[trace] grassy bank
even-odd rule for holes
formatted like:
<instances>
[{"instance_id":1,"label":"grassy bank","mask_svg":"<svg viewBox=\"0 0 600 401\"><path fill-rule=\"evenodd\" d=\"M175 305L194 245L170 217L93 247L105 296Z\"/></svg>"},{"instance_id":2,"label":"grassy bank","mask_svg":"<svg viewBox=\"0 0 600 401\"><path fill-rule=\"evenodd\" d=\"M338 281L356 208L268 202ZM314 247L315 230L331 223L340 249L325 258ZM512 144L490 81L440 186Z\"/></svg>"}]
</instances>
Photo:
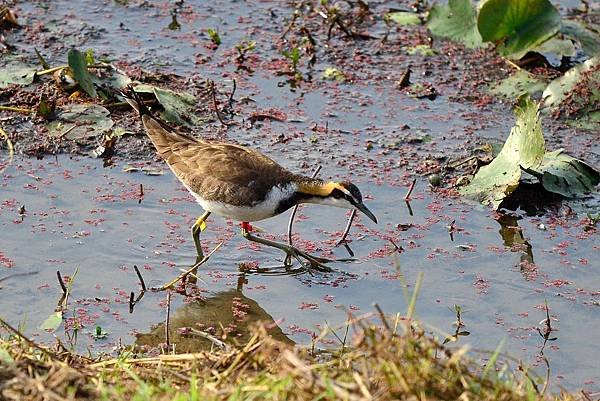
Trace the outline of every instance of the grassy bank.
<instances>
[{"instance_id":1,"label":"grassy bank","mask_svg":"<svg viewBox=\"0 0 600 401\"><path fill-rule=\"evenodd\" d=\"M331 353L316 353L273 340L262 327L255 328L249 341L242 345L222 345L215 350L195 353L141 357L125 351L116 359L101 358L94 360L68 352L59 345L53 349L42 347L14 332L3 336L0 345L0 400L129 400L254 400L262 399L285 400L456 400L586 400L585 395L547 395L544 379L533 377L524 367L511 369L491 354L489 368L483 368L468 357L466 347L450 349L433 340L419 329L402 322L392 325L385 322L376 325L366 320L357 320L351 326L352 340L340 339L340 349Z\"/></svg>"}]
</instances>

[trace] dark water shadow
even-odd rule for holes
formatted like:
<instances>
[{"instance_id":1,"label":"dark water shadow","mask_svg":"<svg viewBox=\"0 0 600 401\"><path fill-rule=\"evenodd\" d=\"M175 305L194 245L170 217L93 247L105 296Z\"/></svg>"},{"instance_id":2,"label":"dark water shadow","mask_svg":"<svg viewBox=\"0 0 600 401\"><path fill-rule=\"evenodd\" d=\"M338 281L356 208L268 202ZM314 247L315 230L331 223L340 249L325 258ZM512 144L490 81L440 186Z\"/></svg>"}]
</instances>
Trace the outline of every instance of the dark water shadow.
<instances>
[{"instance_id":1,"label":"dark water shadow","mask_svg":"<svg viewBox=\"0 0 600 401\"><path fill-rule=\"evenodd\" d=\"M208 339L194 334L190 328L207 333L227 343L237 343L242 344L248 341L251 335L250 328L259 322L267 328L267 333L275 339L288 344L296 344L284 334L282 330L270 315L255 301L245 296L239 289L243 285L243 281L238 283L238 288L220 292L204 300L187 302L170 314L169 333L170 343L175 345L176 353L195 352L214 348L214 343ZM147 333L136 333L135 345L156 348L165 343L165 323L163 322L151 328Z\"/></svg>"}]
</instances>

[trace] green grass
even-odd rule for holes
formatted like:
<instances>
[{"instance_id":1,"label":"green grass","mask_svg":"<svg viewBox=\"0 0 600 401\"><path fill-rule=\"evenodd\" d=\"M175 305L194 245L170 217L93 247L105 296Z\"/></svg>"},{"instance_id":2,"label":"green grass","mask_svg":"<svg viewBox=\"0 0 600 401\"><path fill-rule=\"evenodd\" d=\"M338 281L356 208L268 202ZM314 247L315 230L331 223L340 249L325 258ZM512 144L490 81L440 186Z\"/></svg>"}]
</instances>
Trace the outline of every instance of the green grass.
<instances>
[{"instance_id":1,"label":"green grass","mask_svg":"<svg viewBox=\"0 0 600 401\"><path fill-rule=\"evenodd\" d=\"M425 334L413 320L400 321L398 330L363 320L348 322L354 334L348 341L343 352L322 352L313 356L309 350L280 343L268 336L262 327L255 328L249 342L240 346L232 346L226 351L205 351L192 354L163 355L146 359L129 351L114 359L102 358L95 360L63 350L59 352L45 348L25 339L14 331L0 339L0 400L45 399L94 400L171 400L184 401L207 400L436 400L576 400L575 395L541 395L544 380L502 368L500 347L491 356L488 366L484 369L468 357L467 348L449 349Z\"/></svg>"}]
</instances>

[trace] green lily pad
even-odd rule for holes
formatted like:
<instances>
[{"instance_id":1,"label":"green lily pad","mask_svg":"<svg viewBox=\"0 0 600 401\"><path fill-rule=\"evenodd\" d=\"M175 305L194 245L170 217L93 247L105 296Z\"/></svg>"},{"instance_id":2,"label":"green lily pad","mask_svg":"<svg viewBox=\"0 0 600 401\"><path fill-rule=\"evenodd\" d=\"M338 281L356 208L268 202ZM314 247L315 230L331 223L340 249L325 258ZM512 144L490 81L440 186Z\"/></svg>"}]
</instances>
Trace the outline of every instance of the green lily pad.
<instances>
[{"instance_id":1,"label":"green lily pad","mask_svg":"<svg viewBox=\"0 0 600 401\"><path fill-rule=\"evenodd\" d=\"M407 48L407 54L410 55L419 55L427 57L428 56L432 56L436 54L435 50L433 50L429 45L425 45L423 44L421 45L415 45L417 46Z\"/></svg>"},{"instance_id":2,"label":"green lily pad","mask_svg":"<svg viewBox=\"0 0 600 401\"><path fill-rule=\"evenodd\" d=\"M62 323L62 319L63 315L61 311L60 311L52 313L52 314L44 321L40 327L41 330L52 332L56 331L60 326Z\"/></svg>"},{"instance_id":3,"label":"green lily pad","mask_svg":"<svg viewBox=\"0 0 600 401\"><path fill-rule=\"evenodd\" d=\"M544 106L550 108L557 108L567 97L572 95L573 88L580 82L582 75L586 72L596 68L600 65L600 55L599 55L579 65L568 70L563 76L556 79L551 82L544 91L542 97L544 101Z\"/></svg>"},{"instance_id":4,"label":"green lily pad","mask_svg":"<svg viewBox=\"0 0 600 401\"><path fill-rule=\"evenodd\" d=\"M386 14L386 18L401 26L417 25L421 25L421 20L417 14L410 12L404 12L400 11L398 12L394 12Z\"/></svg>"},{"instance_id":5,"label":"green lily pad","mask_svg":"<svg viewBox=\"0 0 600 401\"><path fill-rule=\"evenodd\" d=\"M581 23L571 20L563 20L561 26L561 32L566 36L576 39L580 44L584 52L590 57L600 54L600 35L589 29Z\"/></svg>"},{"instance_id":6,"label":"green lily pad","mask_svg":"<svg viewBox=\"0 0 600 401\"><path fill-rule=\"evenodd\" d=\"M587 164L564 153L562 149L546 153L540 165L534 168L524 170L538 178L545 190L570 198L574 198L591 193L600 181L600 173Z\"/></svg>"},{"instance_id":7,"label":"green lily pad","mask_svg":"<svg viewBox=\"0 0 600 401\"><path fill-rule=\"evenodd\" d=\"M449 0L447 5L435 4L429 14L429 18L426 25L433 35L448 38L452 40L464 43L469 48L475 48L483 45L481 36L477 28L476 11L474 6L470 0Z\"/></svg>"},{"instance_id":8,"label":"green lily pad","mask_svg":"<svg viewBox=\"0 0 600 401\"><path fill-rule=\"evenodd\" d=\"M527 94L532 95L536 93L541 92L546 88L546 82L536 78L531 74L524 70L519 70L514 74L492 87L491 86L490 93L497 95L502 96L508 99L513 100Z\"/></svg>"},{"instance_id":9,"label":"green lily pad","mask_svg":"<svg viewBox=\"0 0 600 401\"><path fill-rule=\"evenodd\" d=\"M322 75L322 78L328 80L334 80L339 82L343 82L347 79L344 73L338 69L334 67L327 67L324 71Z\"/></svg>"},{"instance_id":10,"label":"green lily pad","mask_svg":"<svg viewBox=\"0 0 600 401\"><path fill-rule=\"evenodd\" d=\"M65 106L58 115L57 120L50 122L47 126L49 136L58 138L61 137L72 140L82 139L99 136L107 132L113 127L114 123L110 117L110 113L106 108L96 105L73 104Z\"/></svg>"},{"instance_id":11,"label":"green lily pad","mask_svg":"<svg viewBox=\"0 0 600 401\"><path fill-rule=\"evenodd\" d=\"M87 68L87 58L86 54L75 49L68 50L68 64L75 80L80 86L90 97L95 98L97 94L94 84L94 77L89 72Z\"/></svg>"},{"instance_id":12,"label":"green lily pad","mask_svg":"<svg viewBox=\"0 0 600 401\"><path fill-rule=\"evenodd\" d=\"M480 202L491 205L495 210L503 200L518 187L521 176L521 167L528 168L540 165L544 155L544 140L538 112L538 104L527 97L515 110L516 118L516 125L512 128L508 138L498 156L488 165L481 168L470 183L459 191L463 195L475 199Z\"/></svg>"},{"instance_id":13,"label":"green lily pad","mask_svg":"<svg viewBox=\"0 0 600 401\"><path fill-rule=\"evenodd\" d=\"M19 62L12 62L5 66L4 68L0 69L0 89L5 88L10 85L14 84L21 85L29 85L34 81L36 72L35 68L23 63Z\"/></svg>"},{"instance_id":14,"label":"green lily pad","mask_svg":"<svg viewBox=\"0 0 600 401\"><path fill-rule=\"evenodd\" d=\"M164 89L149 85L139 85L134 88L135 92L146 93L152 93L164 109L161 114L161 117L168 122L189 126L197 125L201 125L204 121L195 114L196 104L196 100L194 96L186 92L175 92L170 90Z\"/></svg>"},{"instance_id":15,"label":"green lily pad","mask_svg":"<svg viewBox=\"0 0 600 401\"><path fill-rule=\"evenodd\" d=\"M575 47L572 41L567 39L561 39L554 37L534 48L531 50L542 54L546 54L551 53L556 55L560 57L571 57L575 55L576 51Z\"/></svg>"},{"instance_id":16,"label":"green lily pad","mask_svg":"<svg viewBox=\"0 0 600 401\"><path fill-rule=\"evenodd\" d=\"M477 20L478 29L484 42L493 42L504 41L498 46L498 50L501 55L515 59L520 59L528 52L553 36L560 30L561 20L558 10L547 0L486 0L481 7Z\"/></svg>"}]
</instances>

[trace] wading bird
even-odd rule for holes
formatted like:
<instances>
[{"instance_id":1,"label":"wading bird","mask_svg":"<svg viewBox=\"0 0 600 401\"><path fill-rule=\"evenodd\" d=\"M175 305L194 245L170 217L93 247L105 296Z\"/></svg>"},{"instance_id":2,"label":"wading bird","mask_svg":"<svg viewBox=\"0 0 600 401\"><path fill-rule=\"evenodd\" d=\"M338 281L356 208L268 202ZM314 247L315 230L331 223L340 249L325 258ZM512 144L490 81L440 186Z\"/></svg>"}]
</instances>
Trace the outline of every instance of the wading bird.
<instances>
[{"instance_id":1,"label":"wading bird","mask_svg":"<svg viewBox=\"0 0 600 401\"><path fill-rule=\"evenodd\" d=\"M242 222L242 235L248 240L280 249L288 255L287 261L294 257L302 263L301 258L307 260L312 267L321 268L331 260L313 256L290 245L272 241L255 236L249 223L273 217L300 203L312 203L359 210L377 224L376 216L363 204L361 191L351 182L329 182L292 173L268 157L253 149L229 143L205 141L180 133L152 114L131 86L121 94L139 114L147 134L160 156L205 211L192 226L192 235L199 258L203 257L199 234L206 228L205 222L211 213Z\"/></svg>"}]
</instances>

